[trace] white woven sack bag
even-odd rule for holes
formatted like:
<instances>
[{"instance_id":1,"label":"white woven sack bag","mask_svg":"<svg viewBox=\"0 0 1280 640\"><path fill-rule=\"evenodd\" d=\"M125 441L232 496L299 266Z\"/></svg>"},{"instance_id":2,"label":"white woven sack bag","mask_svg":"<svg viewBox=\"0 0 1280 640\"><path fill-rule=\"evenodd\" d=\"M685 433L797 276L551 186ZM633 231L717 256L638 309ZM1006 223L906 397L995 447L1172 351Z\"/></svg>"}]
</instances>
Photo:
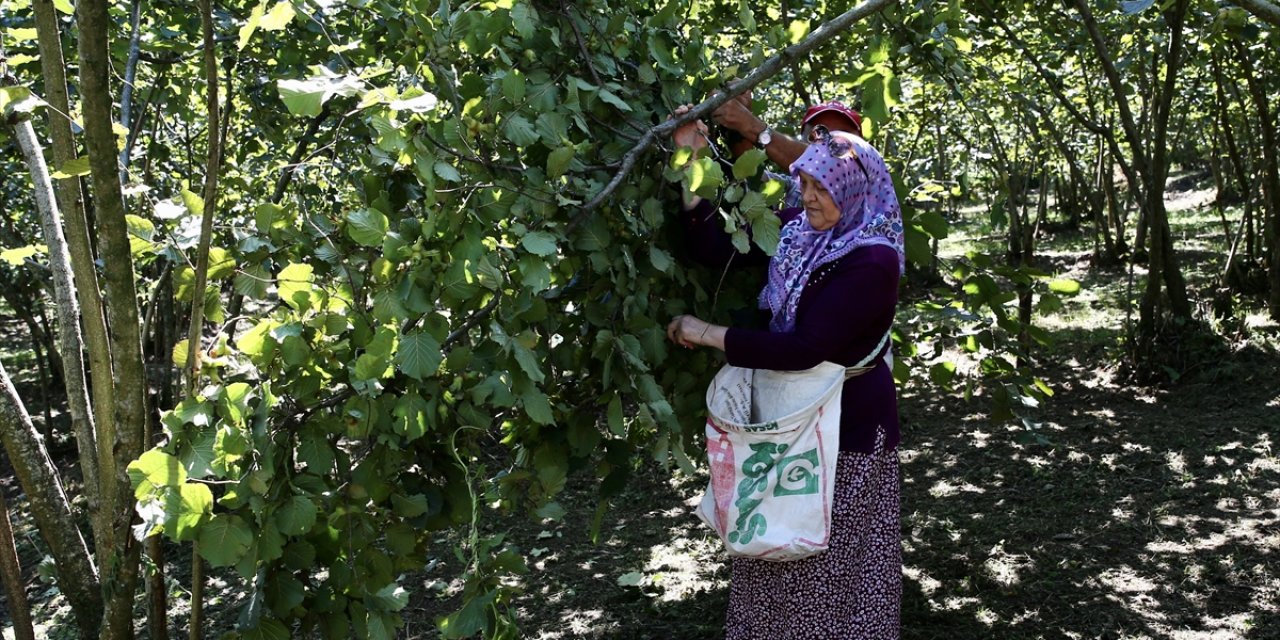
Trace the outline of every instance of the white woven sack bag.
<instances>
[{"instance_id":1,"label":"white woven sack bag","mask_svg":"<svg viewBox=\"0 0 1280 640\"><path fill-rule=\"evenodd\" d=\"M719 535L730 555L774 561L791 561L826 551L828 544L839 439L842 390L845 379L870 371L870 363L887 342L888 334L878 347L859 364L848 368L826 361L806 371L780 371L723 366L707 390L708 417L706 431L710 481L697 511L699 517Z\"/></svg>"}]
</instances>

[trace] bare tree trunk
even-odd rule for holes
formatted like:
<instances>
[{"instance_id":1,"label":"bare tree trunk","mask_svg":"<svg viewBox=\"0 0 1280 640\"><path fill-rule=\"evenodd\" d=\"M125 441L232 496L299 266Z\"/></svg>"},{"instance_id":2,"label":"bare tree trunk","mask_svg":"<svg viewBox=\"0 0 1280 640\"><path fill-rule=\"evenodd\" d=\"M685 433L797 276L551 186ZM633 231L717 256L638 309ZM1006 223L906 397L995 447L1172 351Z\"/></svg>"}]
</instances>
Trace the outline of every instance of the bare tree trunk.
<instances>
[{"instance_id":1,"label":"bare tree trunk","mask_svg":"<svg viewBox=\"0 0 1280 640\"><path fill-rule=\"evenodd\" d=\"M1088 32L1113 93L1126 137L1134 157L1134 165L1142 180L1141 210L1151 233L1151 251L1147 284L1140 306L1138 333L1143 339L1154 336L1156 316L1160 308L1162 283L1168 288L1169 308L1178 317L1189 318L1192 312L1174 250L1163 198L1165 178L1167 174L1166 142L1169 113L1181 60L1184 18L1187 11L1187 0L1178 0L1175 7L1166 12L1165 18L1170 27L1171 36L1165 58L1165 77L1152 109L1144 115L1145 124L1153 128L1151 135L1145 138L1134 119L1121 78L1113 63L1105 41L1086 0L1073 0ZM1144 223L1139 221L1138 238L1142 238ZM1135 241L1135 253L1143 248Z\"/></svg>"},{"instance_id":2,"label":"bare tree trunk","mask_svg":"<svg viewBox=\"0 0 1280 640\"><path fill-rule=\"evenodd\" d=\"M6 371L0 364L0 437L24 492L40 533L55 560L59 588L67 596L78 624L81 638L88 640L96 636L94 630L101 619L102 596L87 545L75 522L75 516L54 466Z\"/></svg>"},{"instance_id":3,"label":"bare tree trunk","mask_svg":"<svg viewBox=\"0 0 1280 640\"><path fill-rule=\"evenodd\" d=\"M1232 0L1232 4L1235 4L1249 11L1259 18L1277 27L1280 27L1280 6L1267 0Z\"/></svg>"},{"instance_id":4,"label":"bare tree trunk","mask_svg":"<svg viewBox=\"0 0 1280 640\"><path fill-rule=\"evenodd\" d=\"M216 211L218 178L221 157L220 122L218 96L218 76L211 9L211 0L200 0L204 56L203 62L207 92L206 98L208 143L203 199L203 214L200 239L196 257L195 282L191 310L191 321L188 334L188 349L186 385L186 397L194 396L201 368L200 361L205 295L213 219ZM193 544L192 560L193 564L191 614L189 629L189 640L199 640L202 636L203 601L203 580L202 563L197 544Z\"/></svg>"},{"instance_id":5,"label":"bare tree trunk","mask_svg":"<svg viewBox=\"0 0 1280 640\"><path fill-rule=\"evenodd\" d=\"M113 500L109 495L112 441L101 436L115 433L115 388L111 352L86 213L80 177L70 177L54 181L56 199L64 220L67 245L81 313L88 358L95 432L93 438L78 441L78 447L93 447L96 475L84 477L86 486L93 485L98 507L89 511L95 540L99 549L110 537L110 516ZM52 157L56 166L62 166L76 157L76 148L70 121L61 114L70 113L57 13L51 0L33 0L46 99L52 108L48 113L48 126L52 143ZM91 507L95 502L94 494L89 494Z\"/></svg>"},{"instance_id":6,"label":"bare tree trunk","mask_svg":"<svg viewBox=\"0 0 1280 640\"><path fill-rule=\"evenodd\" d=\"M1164 199L1164 186L1169 171L1168 150L1168 127L1172 104L1177 91L1177 80L1183 58L1184 23L1190 0L1179 0L1165 15L1171 34L1165 60L1165 75L1162 89L1159 93L1151 149L1151 184L1148 195L1151 202L1149 210L1153 217L1151 227L1153 235L1159 234L1158 238L1153 237L1152 244L1162 244L1160 258L1164 261L1162 273L1171 311L1176 317L1189 319L1193 314L1173 240Z\"/></svg>"},{"instance_id":7,"label":"bare tree trunk","mask_svg":"<svg viewBox=\"0 0 1280 640\"><path fill-rule=\"evenodd\" d=\"M95 513L101 507L97 482L98 470L94 431L95 427L87 389L83 357L83 341L80 329L80 308L74 293L75 289L67 244L62 231L62 222L42 150L30 121L24 120L13 125L17 140L24 154L32 181L48 255L58 316L59 340L64 385L74 434L77 439L79 458L90 513Z\"/></svg>"},{"instance_id":8,"label":"bare tree trunk","mask_svg":"<svg viewBox=\"0 0 1280 640\"><path fill-rule=\"evenodd\" d=\"M35 640L28 602L25 592L20 562L17 553L11 523L9 508L2 492L0 492L0 579L2 579L9 612L16 640Z\"/></svg>"},{"instance_id":9,"label":"bare tree trunk","mask_svg":"<svg viewBox=\"0 0 1280 640\"><path fill-rule=\"evenodd\" d=\"M1262 183L1264 196L1263 200L1265 216L1264 235L1267 242L1267 257L1269 288L1268 305L1271 318L1280 321L1280 160L1277 156L1276 144L1280 143L1272 117L1267 91L1252 69L1243 46L1236 42L1236 50L1242 61L1242 67L1248 89L1253 99L1257 113L1262 141L1263 159Z\"/></svg>"},{"instance_id":10,"label":"bare tree trunk","mask_svg":"<svg viewBox=\"0 0 1280 640\"><path fill-rule=\"evenodd\" d=\"M1103 239L1103 252L1099 259L1108 264L1113 264L1118 261L1119 254L1110 223L1107 217L1107 200L1109 196L1107 191L1110 187L1108 180L1112 171L1108 158L1107 152L1101 140L1098 145L1095 161L1095 173L1092 185L1092 191L1089 197L1089 204L1095 227L1095 238L1100 234Z\"/></svg>"},{"instance_id":11,"label":"bare tree trunk","mask_svg":"<svg viewBox=\"0 0 1280 640\"><path fill-rule=\"evenodd\" d=\"M80 68L85 138L97 211L100 244L103 254L113 257L104 264L106 308L116 384L115 433L100 432L100 438L112 443L114 455L110 469L106 459L99 459L109 483L103 487L103 494L113 493L109 542L99 545L100 564L104 569L102 581L111 586L102 633L103 640L129 639L133 637L133 603L137 589L139 548L129 532L133 517L133 493L125 467L141 454L146 421L146 384L135 283L120 178L115 135L112 130L112 93L109 81L110 64L108 34L111 24L107 0L79 0L75 6L79 33Z\"/></svg>"},{"instance_id":12,"label":"bare tree trunk","mask_svg":"<svg viewBox=\"0 0 1280 640\"><path fill-rule=\"evenodd\" d=\"M137 66L140 54L140 41L141 0L132 0L130 12L130 36L128 56L125 67L125 72L120 101L121 109L120 123L128 131L132 132L133 118L133 108ZM130 166L132 145L128 143L127 138L125 147L120 153L119 163L122 168L122 182L124 178L123 172Z\"/></svg>"}]
</instances>

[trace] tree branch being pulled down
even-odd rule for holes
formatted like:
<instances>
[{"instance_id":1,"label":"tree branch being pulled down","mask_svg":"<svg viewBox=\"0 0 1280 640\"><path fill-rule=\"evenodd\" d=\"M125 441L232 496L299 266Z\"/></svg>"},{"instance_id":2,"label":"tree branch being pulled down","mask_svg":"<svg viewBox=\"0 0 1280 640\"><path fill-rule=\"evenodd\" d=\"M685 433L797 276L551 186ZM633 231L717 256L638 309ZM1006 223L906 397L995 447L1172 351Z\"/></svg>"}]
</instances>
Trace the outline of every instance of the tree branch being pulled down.
<instances>
[{"instance_id":1,"label":"tree branch being pulled down","mask_svg":"<svg viewBox=\"0 0 1280 640\"><path fill-rule=\"evenodd\" d=\"M1232 3L1248 11L1257 17L1269 23L1274 26L1280 27L1280 5L1275 4L1266 0L1232 0Z\"/></svg>"},{"instance_id":2,"label":"tree branch being pulled down","mask_svg":"<svg viewBox=\"0 0 1280 640\"><path fill-rule=\"evenodd\" d=\"M625 154L618 169L606 186L586 203L572 221L565 232L570 232L581 224L617 190L638 161L653 144L669 135L678 127L689 122L709 116L714 110L735 97L750 90L780 72L790 64L805 57L815 49L831 40L860 20L879 11L892 4L896 4L896 0L868 0L820 26L799 43L782 49L742 79L728 84L725 91L715 93L680 117L664 121L647 130L635 144L633 148Z\"/></svg>"}]
</instances>

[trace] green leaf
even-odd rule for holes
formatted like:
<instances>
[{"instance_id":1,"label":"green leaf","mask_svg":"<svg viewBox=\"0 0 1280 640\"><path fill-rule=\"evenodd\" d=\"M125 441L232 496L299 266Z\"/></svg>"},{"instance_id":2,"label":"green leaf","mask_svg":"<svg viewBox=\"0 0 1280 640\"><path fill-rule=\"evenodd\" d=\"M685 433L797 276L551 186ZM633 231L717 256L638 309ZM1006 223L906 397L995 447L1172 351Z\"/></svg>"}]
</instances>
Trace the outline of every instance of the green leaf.
<instances>
[{"instance_id":1,"label":"green leaf","mask_svg":"<svg viewBox=\"0 0 1280 640\"><path fill-rule=\"evenodd\" d=\"M381 212L373 208L359 209L347 215L347 231L349 236L358 243L367 247L380 247L389 228L388 218Z\"/></svg>"},{"instance_id":2,"label":"green leaf","mask_svg":"<svg viewBox=\"0 0 1280 640\"><path fill-rule=\"evenodd\" d=\"M43 252L37 245L28 245L28 246L0 251L0 258L12 266L19 266L23 265L26 259L33 257Z\"/></svg>"},{"instance_id":3,"label":"green leaf","mask_svg":"<svg viewBox=\"0 0 1280 640\"><path fill-rule=\"evenodd\" d=\"M267 294L270 275L260 264L251 264L236 272L233 279L233 289L239 294L252 299L263 299Z\"/></svg>"},{"instance_id":4,"label":"green leaf","mask_svg":"<svg viewBox=\"0 0 1280 640\"><path fill-rule=\"evenodd\" d=\"M533 382L542 382L545 376L532 349L536 345L537 336L530 330L525 330L520 336L510 339L506 346L511 350L521 368Z\"/></svg>"},{"instance_id":5,"label":"green leaf","mask_svg":"<svg viewBox=\"0 0 1280 640\"><path fill-rule=\"evenodd\" d=\"M787 29L789 40L789 44L795 44L801 41L809 34L810 28L810 24L808 20L796 20L791 23Z\"/></svg>"},{"instance_id":6,"label":"green leaf","mask_svg":"<svg viewBox=\"0 0 1280 640\"><path fill-rule=\"evenodd\" d=\"M452 182L458 182L462 181L462 176L455 167L443 161L436 161L432 168L435 174L444 180Z\"/></svg>"},{"instance_id":7,"label":"green leaf","mask_svg":"<svg viewBox=\"0 0 1280 640\"><path fill-rule=\"evenodd\" d=\"M237 264L231 253L225 249L218 247L211 247L209 251L209 257L208 270L206 274L206 279L210 282L228 277L235 273Z\"/></svg>"},{"instance_id":8,"label":"green leaf","mask_svg":"<svg viewBox=\"0 0 1280 640\"><path fill-rule=\"evenodd\" d=\"M279 324L271 320L263 320L244 333L236 342L236 348L241 352L252 357L260 357L266 353L271 330Z\"/></svg>"},{"instance_id":9,"label":"green leaf","mask_svg":"<svg viewBox=\"0 0 1280 640\"><path fill-rule=\"evenodd\" d=\"M404 437L406 441L411 442L425 435L429 427L429 413L433 410L422 397L415 392L409 392L397 402L394 412L395 419L393 426L395 432Z\"/></svg>"},{"instance_id":10,"label":"green leaf","mask_svg":"<svg viewBox=\"0 0 1280 640\"><path fill-rule=\"evenodd\" d=\"M370 611L366 620L367 636L368 640L394 640L393 631L394 627L394 623L389 620L387 614Z\"/></svg>"},{"instance_id":11,"label":"green leaf","mask_svg":"<svg viewBox=\"0 0 1280 640\"><path fill-rule=\"evenodd\" d=\"M651 262L656 269L664 273L669 273L674 263L670 255L665 251L651 244L649 252Z\"/></svg>"},{"instance_id":12,"label":"green leaf","mask_svg":"<svg viewBox=\"0 0 1280 640\"><path fill-rule=\"evenodd\" d=\"M932 366L929 373L931 380L936 384L943 387L949 386L954 378L956 371L956 365L951 362L939 362Z\"/></svg>"},{"instance_id":13,"label":"green leaf","mask_svg":"<svg viewBox=\"0 0 1280 640\"><path fill-rule=\"evenodd\" d=\"M228 514L216 514L200 531L198 537L200 555L214 567L228 567L237 563L247 552L252 542L253 538L250 528L240 516Z\"/></svg>"},{"instance_id":14,"label":"green leaf","mask_svg":"<svg viewBox=\"0 0 1280 640\"><path fill-rule=\"evenodd\" d=\"M261 23L265 10L265 2L261 2L253 8L249 17L239 30L237 46L237 50L243 50L254 33Z\"/></svg>"},{"instance_id":15,"label":"green leaf","mask_svg":"<svg viewBox=\"0 0 1280 640\"><path fill-rule=\"evenodd\" d=\"M312 284L313 267L309 264L291 263L281 271L277 279L278 293L281 300L296 310L304 310L309 308L311 304L311 294L314 288Z\"/></svg>"},{"instance_id":16,"label":"green leaf","mask_svg":"<svg viewBox=\"0 0 1280 640\"><path fill-rule=\"evenodd\" d=\"M428 512L430 504L426 496L422 494L417 494L407 497L396 494L391 495L392 508L398 516L405 518L415 518Z\"/></svg>"},{"instance_id":17,"label":"green leaf","mask_svg":"<svg viewBox=\"0 0 1280 640\"><path fill-rule=\"evenodd\" d=\"M53 3L56 10L67 15L73 15L75 10L71 0L53 0Z\"/></svg>"},{"instance_id":18,"label":"green leaf","mask_svg":"<svg viewBox=\"0 0 1280 640\"><path fill-rule=\"evenodd\" d=\"M748 150L734 162L732 172L735 179L742 180L756 175L762 163L767 159L767 154L762 150L754 148Z\"/></svg>"},{"instance_id":19,"label":"green leaf","mask_svg":"<svg viewBox=\"0 0 1280 640\"><path fill-rule=\"evenodd\" d=\"M188 541L195 540L200 527L212 514L213 498L211 491L205 484L185 483L179 489L178 512L172 521L171 528L167 523L166 531L172 538L178 541Z\"/></svg>"},{"instance_id":20,"label":"green leaf","mask_svg":"<svg viewBox=\"0 0 1280 640\"><path fill-rule=\"evenodd\" d=\"M256 626L240 634L241 640L289 640L289 630L284 624L277 620L263 617Z\"/></svg>"},{"instance_id":21,"label":"green leaf","mask_svg":"<svg viewBox=\"0 0 1280 640\"><path fill-rule=\"evenodd\" d=\"M543 486L548 496L553 496L562 490L568 473L568 461L567 452L559 446L546 444L539 447L533 456L533 464L537 472L539 481Z\"/></svg>"},{"instance_id":22,"label":"green leaf","mask_svg":"<svg viewBox=\"0 0 1280 640\"><path fill-rule=\"evenodd\" d=\"M546 166L547 176L549 179L554 180L564 175L569 167L576 153L576 148L571 145L567 145L557 148L548 155Z\"/></svg>"},{"instance_id":23,"label":"green leaf","mask_svg":"<svg viewBox=\"0 0 1280 640\"><path fill-rule=\"evenodd\" d=\"M191 478L205 478L213 473L212 466L217 456L215 449L217 437L217 430L211 426L204 426L194 435L190 436L180 443L180 452L179 457Z\"/></svg>"},{"instance_id":24,"label":"green leaf","mask_svg":"<svg viewBox=\"0 0 1280 640\"><path fill-rule=\"evenodd\" d=\"M623 111L632 111L632 107L610 91L603 88L599 90L598 95L603 101L614 106Z\"/></svg>"},{"instance_id":25,"label":"green leaf","mask_svg":"<svg viewBox=\"0 0 1280 640\"><path fill-rule=\"evenodd\" d=\"M37 97L26 87L12 86L0 87L0 114L18 120L26 119L37 108L46 104Z\"/></svg>"},{"instance_id":26,"label":"green leaf","mask_svg":"<svg viewBox=\"0 0 1280 640\"><path fill-rule=\"evenodd\" d=\"M944 239L948 237L949 229L949 225L944 217L937 211L926 211L915 217L914 222L920 226L928 235L935 239Z\"/></svg>"},{"instance_id":27,"label":"green leaf","mask_svg":"<svg viewBox=\"0 0 1280 640\"><path fill-rule=\"evenodd\" d=\"M396 111L407 111L415 113L426 113L432 111L438 106L439 100L435 95L424 92L416 97L394 100L388 103L388 107Z\"/></svg>"},{"instance_id":28,"label":"green leaf","mask_svg":"<svg viewBox=\"0 0 1280 640\"><path fill-rule=\"evenodd\" d=\"M353 368L353 379L359 381L375 381L383 378L387 376L389 372L389 366L386 358L375 354L365 353L358 357Z\"/></svg>"},{"instance_id":29,"label":"green leaf","mask_svg":"<svg viewBox=\"0 0 1280 640\"><path fill-rule=\"evenodd\" d=\"M908 225L905 230L904 239L906 257L908 261L918 265L928 265L931 261L932 251L928 235L915 225Z\"/></svg>"},{"instance_id":30,"label":"green leaf","mask_svg":"<svg viewBox=\"0 0 1280 640\"><path fill-rule=\"evenodd\" d=\"M610 402L607 409L607 416L609 428L612 433L619 437L625 437L625 428L623 420L623 409L621 399L616 395Z\"/></svg>"},{"instance_id":31,"label":"green leaf","mask_svg":"<svg viewBox=\"0 0 1280 640\"><path fill-rule=\"evenodd\" d=\"M524 39L529 39L536 33L537 29L538 16L535 10L525 2L521 2L512 7L510 15L513 23L518 34Z\"/></svg>"},{"instance_id":32,"label":"green leaf","mask_svg":"<svg viewBox=\"0 0 1280 640\"><path fill-rule=\"evenodd\" d=\"M546 520L560 521L567 514L567 510L558 502L552 501L538 508L534 513L537 517Z\"/></svg>"},{"instance_id":33,"label":"green leaf","mask_svg":"<svg viewBox=\"0 0 1280 640\"><path fill-rule=\"evenodd\" d=\"M554 417L552 408L545 394L535 386L531 385L521 396L525 411L534 422L544 425L549 425L554 423Z\"/></svg>"},{"instance_id":34,"label":"green leaf","mask_svg":"<svg viewBox=\"0 0 1280 640\"><path fill-rule=\"evenodd\" d=\"M304 534L312 528L316 522L318 510L314 502L310 499L301 495L294 495L277 510L274 515L275 522L280 531L286 535L298 536Z\"/></svg>"},{"instance_id":35,"label":"green leaf","mask_svg":"<svg viewBox=\"0 0 1280 640\"><path fill-rule=\"evenodd\" d=\"M718 163L713 158L699 158L689 165L687 176L688 190L704 197L710 198L715 196L716 192L722 185L724 181L724 174Z\"/></svg>"},{"instance_id":36,"label":"green leaf","mask_svg":"<svg viewBox=\"0 0 1280 640\"><path fill-rule=\"evenodd\" d=\"M539 135L535 130L532 124L525 117L518 115L514 115L506 118L503 128L506 138L519 147L525 147L536 143L539 139Z\"/></svg>"},{"instance_id":37,"label":"green leaf","mask_svg":"<svg viewBox=\"0 0 1280 640\"><path fill-rule=\"evenodd\" d=\"M524 75L518 70L512 68L505 76L502 81L502 86L503 94L511 104L517 104L524 100L526 89L526 83Z\"/></svg>"},{"instance_id":38,"label":"green leaf","mask_svg":"<svg viewBox=\"0 0 1280 640\"><path fill-rule=\"evenodd\" d=\"M486 627L488 616L488 607L498 594L498 591L491 591L466 601L462 609L448 616L440 622L441 636L446 639L457 640L473 637Z\"/></svg>"},{"instance_id":39,"label":"green leaf","mask_svg":"<svg viewBox=\"0 0 1280 640\"><path fill-rule=\"evenodd\" d=\"M1052 292L1068 297L1077 295L1081 289L1081 285L1078 281L1070 279L1056 279L1048 282L1048 287Z\"/></svg>"},{"instance_id":40,"label":"green leaf","mask_svg":"<svg viewBox=\"0 0 1280 640\"><path fill-rule=\"evenodd\" d=\"M532 254L545 257L555 255L557 251L556 240L554 236L548 233L539 231L526 233L521 239L521 245Z\"/></svg>"},{"instance_id":41,"label":"green leaf","mask_svg":"<svg viewBox=\"0 0 1280 640\"><path fill-rule=\"evenodd\" d=\"M90 166L87 156L72 159L64 163L50 175L54 179L63 179L87 175L90 173Z\"/></svg>"},{"instance_id":42,"label":"green leaf","mask_svg":"<svg viewBox=\"0 0 1280 640\"><path fill-rule=\"evenodd\" d=\"M297 460L307 465L307 470L314 473L322 474L331 470L334 462L334 453L332 448L324 437L315 433L309 432L301 437L297 451Z\"/></svg>"},{"instance_id":43,"label":"green leaf","mask_svg":"<svg viewBox=\"0 0 1280 640\"><path fill-rule=\"evenodd\" d=\"M346 76L322 75L322 76L304 80L282 79L277 81L277 90L288 110L295 115L318 116L324 104L335 95L351 96L360 92L364 83L357 78Z\"/></svg>"},{"instance_id":44,"label":"green leaf","mask_svg":"<svg viewBox=\"0 0 1280 640\"><path fill-rule=\"evenodd\" d=\"M291 0L280 0L261 20L259 26L263 31L276 31L283 30L288 24L295 17L296 13Z\"/></svg>"},{"instance_id":45,"label":"green leaf","mask_svg":"<svg viewBox=\"0 0 1280 640\"><path fill-rule=\"evenodd\" d=\"M401 371L413 378L422 380L436 374L442 358L441 345L433 336L425 332L418 332L404 335L401 339L396 356L396 361Z\"/></svg>"},{"instance_id":46,"label":"green leaf","mask_svg":"<svg viewBox=\"0 0 1280 640\"><path fill-rule=\"evenodd\" d=\"M139 458L128 465L127 471L135 490L135 495L140 499L149 493L152 487L176 487L184 483L187 478L186 471L179 459L158 449L151 449L144 453Z\"/></svg>"},{"instance_id":47,"label":"green leaf","mask_svg":"<svg viewBox=\"0 0 1280 640\"><path fill-rule=\"evenodd\" d=\"M409 592L398 584L393 583L384 587L374 594L373 599L379 606L378 608L383 611L400 611L409 603Z\"/></svg>"},{"instance_id":48,"label":"green leaf","mask_svg":"<svg viewBox=\"0 0 1280 640\"><path fill-rule=\"evenodd\" d=\"M1155 0L1122 0L1121 5L1122 10L1127 14L1131 15L1139 13L1149 8L1155 4Z\"/></svg>"}]
</instances>

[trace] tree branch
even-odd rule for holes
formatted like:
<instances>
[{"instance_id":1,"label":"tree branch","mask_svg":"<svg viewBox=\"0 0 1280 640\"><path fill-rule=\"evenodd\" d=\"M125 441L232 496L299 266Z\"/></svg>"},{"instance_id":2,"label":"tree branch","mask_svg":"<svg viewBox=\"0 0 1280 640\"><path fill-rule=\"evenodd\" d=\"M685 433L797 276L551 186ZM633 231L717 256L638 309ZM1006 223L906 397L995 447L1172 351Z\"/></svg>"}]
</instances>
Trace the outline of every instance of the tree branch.
<instances>
[{"instance_id":1,"label":"tree branch","mask_svg":"<svg viewBox=\"0 0 1280 640\"><path fill-rule=\"evenodd\" d=\"M305 153L307 148L315 138L322 123L329 116L330 112L327 103L317 115L312 118L294 150L287 165L282 169L271 197L269 201L274 204L279 204L282 199L290 181L293 173Z\"/></svg>"},{"instance_id":2,"label":"tree branch","mask_svg":"<svg viewBox=\"0 0 1280 640\"><path fill-rule=\"evenodd\" d=\"M442 353L447 352L453 344L463 337L468 331L493 312L498 305L501 296L496 292L489 302L465 321L456 329L449 334L441 346Z\"/></svg>"},{"instance_id":3,"label":"tree branch","mask_svg":"<svg viewBox=\"0 0 1280 640\"><path fill-rule=\"evenodd\" d=\"M1065 96L1060 85L1056 82L1056 78L1050 73L1030 51L1024 42L998 17L994 17L994 22L1005 34L1009 40L1015 44L1026 60L1030 62L1058 101L1081 125L1098 135L1111 135L1110 131L1089 119Z\"/></svg>"},{"instance_id":4,"label":"tree branch","mask_svg":"<svg viewBox=\"0 0 1280 640\"><path fill-rule=\"evenodd\" d=\"M572 16L565 13L564 17L572 28L584 62L588 69L597 86L603 86L603 83L592 61L589 53L585 46L585 42L580 29Z\"/></svg>"},{"instance_id":5,"label":"tree branch","mask_svg":"<svg viewBox=\"0 0 1280 640\"><path fill-rule=\"evenodd\" d=\"M621 165L609 183L585 204L566 229L566 234L579 226L617 190L643 154L658 140L669 135L680 126L709 115L716 109L737 96L750 90L780 72L785 66L803 58L815 49L842 33L858 21L892 4L896 4L896 0L868 0L815 29L803 41L781 50L741 80L729 83L725 91L716 93L691 109L681 117L664 121L647 130L632 149L623 157Z\"/></svg>"},{"instance_id":6,"label":"tree branch","mask_svg":"<svg viewBox=\"0 0 1280 640\"><path fill-rule=\"evenodd\" d=\"M130 13L131 32L127 62L120 102L121 124L127 130L132 130L132 110L138 60L140 53L140 17L142 0L133 0ZM120 164L123 171L127 171L130 163L129 153L132 149L132 145L128 145L120 152Z\"/></svg>"},{"instance_id":7,"label":"tree branch","mask_svg":"<svg viewBox=\"0 0 1280 640\"><path fill-rule=\"evenodd\" d=\"M1075 5L1084 23L1093 43L1100 62L1116 99L1116 103L1121 119L1122 126L1132 150L1136 164L1139 168L1147 166L1147 155L1126 96L1121 78L1112 61L1106 43L1103 38L1093 14L1084 0L1074 0Z\"/></svg>"},{"instance_id":8,"label":"tree branch","mask_svg":"<svg viewBox=\"0 0 1280 640\"><path fill-rule=\"evenodd\" d=\"M1264 0L1232 0L1233 4L1245 9L1259 18L1277 27L1280 27L1280 6Z\"/></svg>"}]
</instances>

